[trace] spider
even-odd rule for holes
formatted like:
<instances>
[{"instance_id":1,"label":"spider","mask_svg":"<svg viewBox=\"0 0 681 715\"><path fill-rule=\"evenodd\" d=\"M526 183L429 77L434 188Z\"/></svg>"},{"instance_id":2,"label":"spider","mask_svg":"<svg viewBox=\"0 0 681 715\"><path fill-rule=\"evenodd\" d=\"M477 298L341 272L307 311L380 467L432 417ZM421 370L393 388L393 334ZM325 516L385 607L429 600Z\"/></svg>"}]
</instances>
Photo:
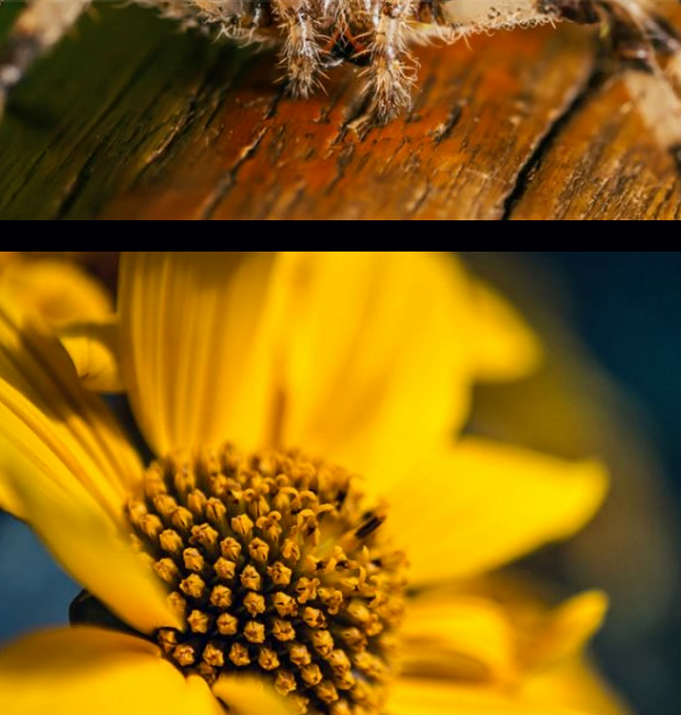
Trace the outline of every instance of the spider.
<instances>
[{"instance_id":1,"label":"spider","mask_svg":"<svg viewBox=\"0 0 681 715\"><path fill-rule=\"evenodd\" d=\"M681 172L681 100L676 92L681 89L681 39L675 29L655 10L654 0L135 0L140 4L157 8L163 16L179 21L184 27L200 29L244 43L257 42L278 45L285 80L292 95L305 98L322 84L325 70L344 63L360 65L367 114L384 123L409 109L417 64L408 51L411 45L437 39L451 43L476 33L553 23L561 20L600 25L603 45L624 73L627 86L656 140L671 153ZM18 84L34 61L58 42L88 7L92 0L33 0L21 13L0 49L0 118L9 91Z\"/></svg>"}]
</instances>

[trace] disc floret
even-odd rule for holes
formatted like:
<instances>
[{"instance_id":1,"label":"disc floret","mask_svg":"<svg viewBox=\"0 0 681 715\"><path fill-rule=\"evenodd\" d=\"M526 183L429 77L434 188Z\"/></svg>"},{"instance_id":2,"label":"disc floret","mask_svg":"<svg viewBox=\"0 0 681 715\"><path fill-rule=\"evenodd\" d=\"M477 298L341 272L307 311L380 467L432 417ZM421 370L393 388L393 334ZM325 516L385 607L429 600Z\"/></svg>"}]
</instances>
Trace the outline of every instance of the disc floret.
<instances>
[{"instance_id":1,"label":"disc floret","mask_svg":"<svg viewBox=\"0 0 681 715\"><path fill-rule=\"evenodd\" d=\"M187 622L184 632L164 627L155 636L165 655L184 670L201 674L210 684L223 672L248 671L268 674L278 692L292 698L301 712L314 711L336 715L370 715L378 713L384 701L386 685L395 668L395 632L401 618L405 584L404 557L389 544L384 532L385 511L367 506L360 480L340 468L293 451L241 456L229 445L219 450L205 450L193 456L175 455L153 463L144 473L144 495L128 503L127 512L137 545L149 556L153 570L170 588L169 603Z\"/></svg>"}]
</instances>

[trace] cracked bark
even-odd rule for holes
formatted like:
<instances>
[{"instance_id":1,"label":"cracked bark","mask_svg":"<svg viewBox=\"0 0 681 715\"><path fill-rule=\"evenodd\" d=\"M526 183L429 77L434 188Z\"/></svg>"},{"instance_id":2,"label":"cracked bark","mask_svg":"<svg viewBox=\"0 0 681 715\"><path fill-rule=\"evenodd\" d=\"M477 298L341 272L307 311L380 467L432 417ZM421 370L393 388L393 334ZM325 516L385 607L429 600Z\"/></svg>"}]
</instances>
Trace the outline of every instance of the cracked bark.
<instances>
[{"instance_id":1,"label":"cracked bark","mask_svg":"<svg viewBox=\"0 0 681 715\"><path fill-rule=\"evenodd\" d=\"M176 32L174 26L139 8L98 6L101 22L82 21L77 34L36 67L11 100L8 117L0 127L0 218L463 218L673 218L681 211L681 195L672 160L652 142L619 81L595 82L592 31L567 25L499 34L452 47L431 47L418 50L421 79L411 114L384 127L366 126L356 92L359 82L351 67L332 72L325 94L303 101L290 100L277 83L274 57Z\"/></svg>"}]
</instances>

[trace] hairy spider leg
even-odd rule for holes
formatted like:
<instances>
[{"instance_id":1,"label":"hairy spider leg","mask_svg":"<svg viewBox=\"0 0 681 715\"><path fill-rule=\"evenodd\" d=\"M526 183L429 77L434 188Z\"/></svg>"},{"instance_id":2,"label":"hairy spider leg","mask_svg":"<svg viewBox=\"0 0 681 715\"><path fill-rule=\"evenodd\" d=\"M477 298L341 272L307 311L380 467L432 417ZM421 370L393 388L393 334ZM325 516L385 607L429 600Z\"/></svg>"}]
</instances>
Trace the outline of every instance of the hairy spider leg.
<instances>
[{"instance_id":1,"label":"hairy spider leg","mask_svg":"<svg viewBox=\"0 0 681 715\"><path fill-rule=\"evenodd\" d=\"M286 69L286 79L293 95L306 98L318 87L322 65L322 39L315 22L314 4L312 0L272 0L272 6L279 25L285 34L281 63Z\"/></svg>"},{"instance_id":2,"label":"hairy spider leg","mask_svg":"<svg viewBox=\"0 0 681 715\"><path fill-rule=\"evenodd\" d=\"M91 0L35 0L22 11L0 48L0 117L1 119L9 92L24 76L33 63L59 41L73 25L88 6Z\"/></svg>"},{"instance_id":3,"label":"hairy spider leg","mask_svg":"<svg viewBox=\"0 0 681 715\"><path fill-rule=\"evenodd\" d=\"M402 113L411 106L411 91L416 78L416 61L407 50L412 23L417 4L416 0L381 0L375 2L372 15L373 29L373 38L368 51L372 61L363 72L366 78L366 82L362 92L370 99L369 113L377 116L379 120L386 121Z\"/></svg>"},{"instance_id":4,"label":"hairy spider leg","mask_svg":"<svg viewBox=\"0 0 681 715\"><path fill-rule=\"evenodd\" d=\"M431 0L426 4L419 4L419 12L423 12L425 8L429 9L435 22L441 27L445 26L440 35L446 42L453 42L470 35L490 33L497 30L512 30L518 28L526 28L548 23L555 24L557 20L562 19L558 13L549 13L542 10L542 0Z\"/></svg>"},{"instance_id":5,"label":"hairy spider leg","mask_svg":"<svg viewBox=\"0 0 681 715\"><path fill-rule=\"evenodd\" d=\"M216 28L218 33L243 42L281 43L280 56L292 94L305 97L320 83L325 69L344 61L363 66L364 94L367 100L367 114L385 122L409 109L417 64L407 49L412 44L438 38L451 43L472 34L564 21L600 25L608 54L615 59L631 96L655 139L673 155L681 174L681 41L675 29L656 12L656 0L136 0L138 4L151 6L187 27ZM0 117L9 91L19 82L36 59L58 42L88 6L92 0L35 0L23 10L0 49Z\"/></svg>"}]
</instances>

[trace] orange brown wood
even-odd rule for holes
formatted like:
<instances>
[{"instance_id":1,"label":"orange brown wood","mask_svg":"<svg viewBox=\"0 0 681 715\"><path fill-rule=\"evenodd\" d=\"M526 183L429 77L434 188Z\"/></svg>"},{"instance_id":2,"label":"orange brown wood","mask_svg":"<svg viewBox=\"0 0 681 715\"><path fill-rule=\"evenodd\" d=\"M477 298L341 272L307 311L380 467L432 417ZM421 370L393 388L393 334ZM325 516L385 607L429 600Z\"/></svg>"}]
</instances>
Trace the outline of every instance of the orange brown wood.
<instances>
[{"instance_id":1,"label":"orange brown wood","mask_svg":"<svg viewBox=\"0 0 681 715\"><path fill-rule=\"evenodd\" d=\"M416 50L421 70L412 113L381 128L362 120L357 98L361 70L347 66L331 72L325 93L308 100L290 100L276 82L275 56L183 34L145 9L98 6L99 20L84 19L76 34L36 67L12 99L6 119L0 127L0 218L271 219L425 219L676 218L681 210L681 193L672 160L650 138L620 80L595 83L593 30L571 25L499 33L449 47L433 46Z\"/></svg>"}]
</instances>

